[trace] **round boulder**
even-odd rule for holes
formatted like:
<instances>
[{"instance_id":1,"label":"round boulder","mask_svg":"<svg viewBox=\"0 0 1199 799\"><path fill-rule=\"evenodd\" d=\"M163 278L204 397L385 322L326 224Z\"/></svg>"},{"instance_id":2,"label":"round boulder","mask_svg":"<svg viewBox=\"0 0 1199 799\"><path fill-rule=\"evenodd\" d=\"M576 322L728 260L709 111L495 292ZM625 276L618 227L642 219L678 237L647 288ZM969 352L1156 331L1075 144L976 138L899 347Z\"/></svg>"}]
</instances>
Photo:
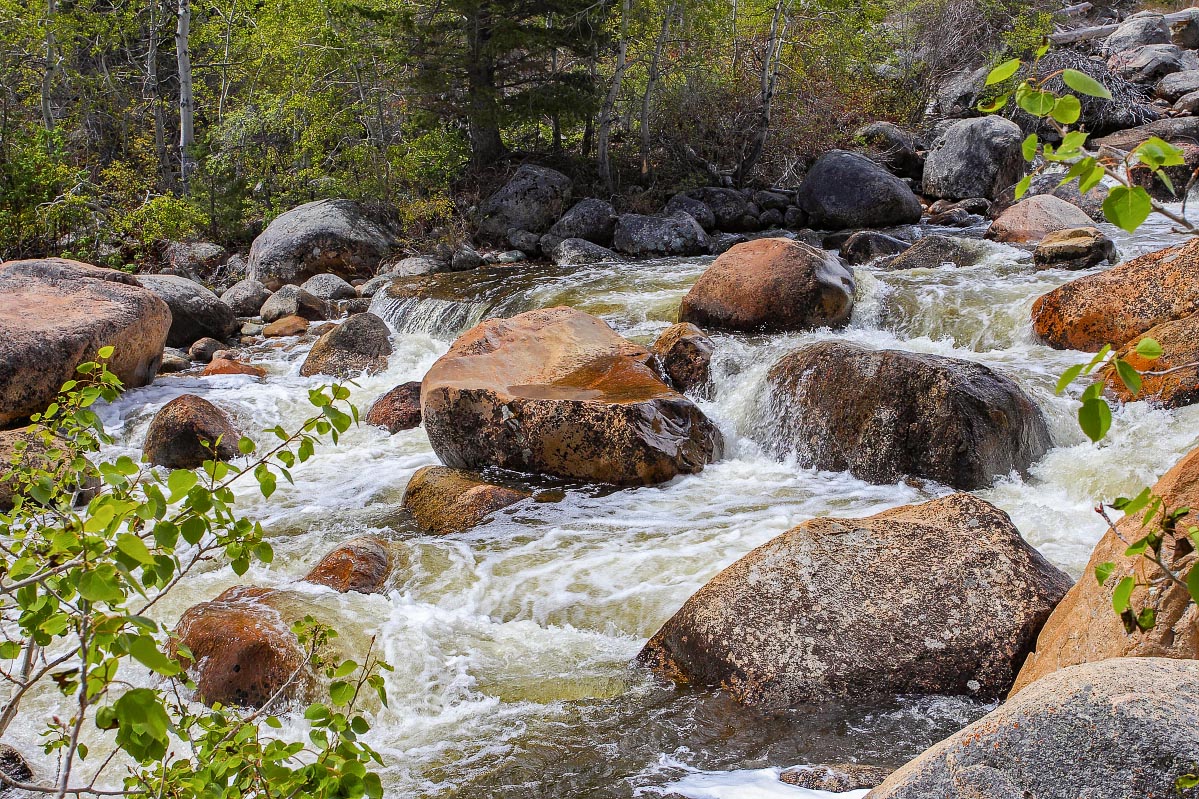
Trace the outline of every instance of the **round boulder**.
<instances>
[{"instance_id":1,"label":"round boulder","mask_svg":"<svg viewBox=\"0 0 1199 799\"><path fill-rule=\"evenodd\" d=\"M976 722L929 749L897 771L868 795L873 799L1006 799L1025 796L1040 799L1126 799L1130 797L1194 797L1194 790L1179 792L1175 786L1179 778L1195 772L1199 741L1199 662L1154 658L1119 658L1065 669L1040 680Z\"/></svg>"},{"instance_id":2,"label":"round boulder","mask_svg":"<svg viewBox=\"0 0 1199 799\"><path fill-rule=\"evenodd\" d=\"M651 364L651 352L618 336L604 321L570 308L558 307L523 313L510 318L487 320L461 336L423 379L421 402L424 426L432 447L447 466L478 470L489 466L598 483L636 485L661 483L680 474L697 473L723 453L722 434L693 403L660 380Z\"/></svg>"},{"instance_id":3,"label":"round boulder","mask_svg":"<svg viewBox=\"0 0 1199 799\"><path fill-rule=\"evenodd\" d=\"M492 241L503 241L509 230L513 228L539 234L546 232L554 222L562 216L571 195L572 183L569 177L550 168L529 164L520 166L509 181L500 189L485 200L480 207L478 231L482 238Z\"/></svg>"},{"instance_id":4,"label":"round boulder","mask_svg":"<svg viewBox=\"0 0 1199 799\"><path fill-rule=\"evenodd\" d=\"M195 660L180 659L196 683L198 696L205 703L244 707L260 707L282 690L285 698L301 697L311 684L311 676L295 635L277 610L266 603L270 593L267 589L234 586L213 600L191 607L181 617L176 630L180 642L190 650Z\"/></svg>"},{"instance_id":5,"label":"round boulder","mask_svg":"<svg viewBox=\"0 0 1199 799\"><path fill-rule=\"evenodd\" d=\"M544 251L558 266L574 266L623 261L624 259L611 250L598 244L579 238L570 238L560 240ZM546 242L543 236L543 247Z\"/></svg>"},{"instance_id":6,"label":"round boulder","mask_svg":"<svg viewBox=\"0 0 1199 799\"><path fill-rule=\"evenodd\" d=\"M994 199L1006 188L1017 183L1025 172L1025 163L1022 152L1023 132L1015 123L997 116L984 116L955 122L937 139L926 158L923 179L923 193L928 196L955 200L979 197Z\"/></svg>"},{"instance_id":7,"label":"round boulder","mask_svg":"<svg viewBox=\"0 0 1199 799\"><path fill-rule=\"evenodd\" d=\"M681 303L678 321L694 323L699 326L751 332L770 332L804 330L827 326L839 327L848 323L852 311L855 286L853 275L835 256L804 243L781 238L767 238L738 244L717 258L692 287Z\"/></svg>"},{"instance_id":8,"label":"round boulder","mask_svg":"<svg viewBox=\"0 0 1199 799\"><path fill-rule=\"evenodd\" d=\"M796 203L808 216L813 227L835 230L892 226L919 222L923 209L918 199L905 182L868 158L848 151L834 150L819 157L809 170L797 192Z\"/></svg>"},{"instance_id":9,"label":"round boulder","mask_svg":"<svg viewBox=\"0 0 1199 799\"><path fill-rule=\"evenodd\" d=\"M240 435L227 415L209 401L197 396L185 394L170 401L159 410L150 423L143 449L143 459L151 464L172 469L195 469L207 460L230 460L238 455L238 443Z\"/></svg>"},{"instance_id":10,"label":"round boulder","mask_svg":"<svg viewBox=\"0 0 1199 799\"><path fill-rule=\"evenodd\" d=\"M188 347L198 339L209 337L220 339L228 338L239 328L232 309L205 287L191 280L171 275L144 275L139 278L139 282L162 299L171 310L172 320L166 344L175 347Z\"/></svg>"},{"instance_id":11,"label":"round boulder","mask_svg":"<svg viewBox=\"0 0 1199 799\"><path fill-rule=\"evenodd\" d=\"M1120 24L1117 30L1108 36L1104 44L1104 51L1110 54L1120 53L1148 44L1171 44L1171 30L1162 14L1154 13L1136 14Z\"/></svg>"},{"instance_id":12,"label":"round boulder","mask_svg":"<svg viewBox=\"0 0 1199 799\"><path fill-rule=\"evenodd\" d=\"M648 641L638 658L659 674L688 685L720 687L745 704L770 707L903 694L965 694L992 699L1004 695L1044 621L1072 582L1027 544L1004 512L973 495L958 493L917 505L902 506L864 519L816 518L756 548L708 582Z\"/></svg>"},{"instance_id":13,"label":"round boulder","mask_svg":"<svg viewBox=\"0 0 1199 799\"><path fill-rule=\"evenodd\" d=\"M663 210L663 215L669 217L682 213L690 216L698 222L705 231L713 231L717 227L715 214L706 204L683 193L675 195L668 201Z\"/></svg>"},{"instance_id":14,"label":"round boulder","mask_svg":"<svg viewBox=\"0 0 1199 799\"><path fill-rule=\"evenodd\" d=\"M1041 194L1023 199L1004 211L992 223L985 236L989 239L1009 243L1038 243L1052 232L1091 226L1091 219L1082 209L1052 194Z\"/></svg>"},{"instance_id":15,"label":"round boulder","mask_svg":"<svg viewBox=\"0 0 1199 799\"><path fill-rule=\"evenodd\" d=\"M76 366L96 358L99 349L109 344L115 349L107 367L120 378L126 389L150 384L159 368L172 316L167 304L127 273L62 259L41 259L0 263L0 428L42 411L56 398L64 382L77 377Z\"/></svg>"},{"instance_id":16,"label":"round boulder","mask_svg":"<svg viewBox=\"0 0 1199 799\"><path fill-rule=\"evenodd\" d=\"M376 212L361 203L341 198L307 203L284 213L271 222L253 242L249 255L248 275L273 291L285 284L300 284L316 274L333 273L347 279L372 278L379 262L396 246L397 240L389 223Z\"/></svg>"},{"instance_id":17,"label":"round boulder","mask_svg":"<svg viewBox=\"0 0 1199 799\"><path fill-rule=\"evenodd\" d=\"M615 210L611 204L605 201L589 197L577 203L560 219L552 225L547 234L556 239L581 239L607 247L612 243L617 217Z\"/></svg>"},{"instance_id":18,"label":"round boulder","mask_svg":"<svg viewBox=\"0 0 1199 799\"><path fill-rule=\"evenodd\" d=\"M237 317L251 317L258 316L263 306L272 294L262 283L248 277L236 283L222 294L220 299L230 307Z\"/></svg>"},{"instance_id":19,"label":"round boulder","mask_svg":"<svg viewBox=\"0 0 1199 799\"><path fill-rule=\"evenodd\" d=\"M383 371L386 367L388 358L393 352L390 330L382 319L369 312L352 315L344 322L323 335L315 342L300 369L302 376L327 375L342 378L354 378L364 373L371 374Z\"/></svg>"},{"instance_id":20,"label":"round boulder","mask_svg":"<svg viewBox=\"0 0 1199 799\"><path fill-rule=\"evenodd\" d=\"M877 121L860 128L854 135L854 140L862 143L867 148L867 154L874 160L898 176L913 179L918 181L922 179L924 167L924 153L928 148L928 144L915 134L890 122Z\"/></svg>"},{"instance_id":21,"label":"round boulder","mask_svg":"<svg viewBox=\"0 0 1199 799\"><path fill-rule=\"evenodd\" d=\"M930 479L965 491L989 485L995 477L1024 470L1044 454L1051 442L1044 417L1038 407L1016 383L977 362L892 350L871 350L843 341L826 341L788 353L770 369L768 380L777 432L771 446L778 455L795 454L802 466L833 471L849 471L859 478L877 484L890 484L909 476Z\"/></svg>"},{"instance_id":22,"label":"round boulder","mask_svg":"<svg viewBox=\"0 0 1199 799\"><path fill-rule=\"evenodd\" d=\"M840 255L847 263L856 265L865 264L883 257L894 255L906 251L912 243L875 231L858 231L849 237L840 247Z\"/></svg>"},{"instance_id":23,"label":"round boulder","mask_svg":"<svg viewBox=\"0 0 1199 799\"><path fill-rule=\"evenodd\" d=\"M330 314L328 304L298 286L286 285L274 292L261 307L260 314L265 322L270 323L291 316L299 316L312 321L323 320Z\"/></svg>"},{"instance_id":24,"label":"round boulder","mask_svg":"<svg viewBox=\"0 0 1199 799\"><path fill-rule=\"evenodd\" d=\"M667 217L659 217L636 214L620 214L614 233L613 245L617 251L635 257L646 258L672 256L688 256L706 254L711 249L711 240L697 220L684 212Z\"/></svg>"},{"instance_id":25,"label":"round boulder","mask_svg":"<svg viewBox=\"0 0 1199 799\"><path fill-rule=\"evenodd\" d=\"M420 401L421 383L416 380L395 387L376 399L369 408L365 418L367 424L385 428L392 434L418 427L422 422Z\"/></svg>"},{"instance_id":26,"label":"round boulder","mask_svg":"<svg viewBox=\"0 0 1199 799\"><path fill-rule=\"evenodd\" d=\"M710 378L710 364L715 347L713 341L692 323L678 323L663 331L650 348L658 358L665 373L674 387L683 392L694 391L706 396Z\"/></svg>"},{"instance_id":27,"label":"round boulder","mask_svg":"<svg viewBox=\"0 0 1199 799\"><path fill-rule=\"evenodd\" d=\"M312 276L300 286L302 290L326 302L356 298L358 295L354 287L337 275L327 273Z\"/></svg>"},{"instance_id":28,"label":"round boulder","mask_svg":"<svg viewBox=\"0 0 1199 799\"><path fill-rule=\"evenodd\" d=\"M530 497L532 492L489 482L474 472L438 466L429 466L418 470L411 478L405 492L403 503L423 531L436 535L448 535L464 532L483 523L497 511Z\"/></svg>"},{"instance_id":29,"label":"round boulder","mask_svg":"<svg viewBox=\"0 0 1199 799\"><path fill-rule=\"evenodd\" d=\"M1054 231L1046 235L1037 246L1034 252L1034 262L1038 269L1061 269L1076 270L1087 269L1106 262L1114 262L1116 258L1116 250L1114 242L1095 227L1085 226Z\"/></svg>"},{"instance_id":30,"label":"round boulder","mask_svg":"<svg viewBox=\"0 0 1199 799\"><path fill-rule=\"evenodd\" d=\"M386 543L380 537L367 535L355 538L329 552L304 578L306 582L327 586L341 593L354 592L366 594L378 593L382 591L391 572L391 558Z\"/></svg>"}]
</instances>

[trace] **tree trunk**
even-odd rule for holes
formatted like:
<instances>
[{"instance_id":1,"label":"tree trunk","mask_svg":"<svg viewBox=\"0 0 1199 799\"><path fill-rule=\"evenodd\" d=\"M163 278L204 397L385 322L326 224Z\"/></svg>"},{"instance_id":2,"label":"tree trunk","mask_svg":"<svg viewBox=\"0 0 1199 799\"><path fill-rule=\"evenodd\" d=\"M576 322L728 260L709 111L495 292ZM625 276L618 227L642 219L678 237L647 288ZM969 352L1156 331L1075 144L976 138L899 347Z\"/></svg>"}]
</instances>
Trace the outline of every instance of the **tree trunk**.
<instances>
[{"instance_id":1,"label":"tree trunk","mask_svg":"<svg viewBox=\"0 0 1199 799\"><path fill-rule=\"evenodd\" d=\"M650 117L652 95L659 77L662 54L669 34L672 18L676 12L676 5L672 3L665 11L648 72L646 85L642 100L640 124L640 176L643 184L647 183L650 176L649 153L651 132Z\"/></svg>"},{"instance_id":2,"label":"tree trunk","mask_svg":"<svg viewBox=\"0 0 1199 799\"><path fill-rule=\"evenodd\" d=\"M784 12L787 0L777 0L771 26L770 34L760 76L760 102L758 123L749 149L742 158L734 175L734 185L739 188L743 186L757 164L763 152L770 128L773 97L777 80L782 47L783 33L786 27Z\"/></svg>"},{"instance_id":3,"label":"tree trunk","mask_svg":"<svg viewBox=\"0 0 1199 799\"><path fill-rule=\"evenodd\" d=\"M627 43L628 20L631 8L631 0L623 0L622 7L617 59L612 79L600 113L597 135L597 164L599 177L608 193L615 194L615 182L613 178L610 159L610 137L613 113L621 88L627 64Z\"/></svg>"},{"instance_id":4,"label":"tree trunk","mask_svg":"<svg viewBox=\"0 0 1199 799\"><path fill-rule=\"evenodd\" d=\"M165 129L158 73L158 31L159 23L158 12L161 0L150 0L148 7L149 12L148 31L148 44L146 64L146 73L147 77L144 95L151 105L154 127L155 154L158 164L159 178L160 184L169 183L169 173Z\"/></svg>"},{"instance_id":5,"label":"tree trunk","mask_svg":"<svg viewBox=\"0 0 1199 799\"><path fill-rule=\"evenodd\" d=\"M498 92L495 79L496 70L494 57L488 48L493 34L490 3L481 2L469 24L468 31L469 62L467 67L468 87L468 119L473 165L477 168L484 168L493 164L502 157L505 151L499 126L499 113Z\"/></svg>"},{"instance_id":6,"label":"tree trunk","mask_svg":"<svg viewBox=\"0 0 1199 799\"><path fill-rule=\"evenodd\" d=\"M180 135L179 139L180 155L180 174L183 191L187 192L190 178L195 166L193 150L195 145L194 134L194 103L189 43L191 14L190 0L179 0L178 4L176 38L176 52L179 86Z\"/></svg>"}]
</instances>

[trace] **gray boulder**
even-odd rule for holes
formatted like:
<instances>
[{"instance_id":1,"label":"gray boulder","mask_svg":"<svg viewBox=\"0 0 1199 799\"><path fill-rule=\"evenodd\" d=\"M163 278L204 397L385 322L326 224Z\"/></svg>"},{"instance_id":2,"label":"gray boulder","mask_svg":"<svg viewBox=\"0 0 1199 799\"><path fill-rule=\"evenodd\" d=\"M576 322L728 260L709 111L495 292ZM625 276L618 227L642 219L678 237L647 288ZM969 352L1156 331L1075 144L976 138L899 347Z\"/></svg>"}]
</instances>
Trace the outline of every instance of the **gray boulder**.
<instances>
[{"instance_id":1,"label":"gray boulder","mask_svg":"<svg viewBox=\"0 0 1199 799\"><path fill-rule=\"evenodd\" d=\"M404 258L394 264L389 271L390 276L406 276L431 274L450 271L451 263L432 255L418 255Z\"/></svg>"},{"instance_id":2,"label":"gray boulder","mask_svg":"<svg viewBox=\"0 0 1199 799\"><path fill-rule=\"evenodd\" d=\"M675 194L667 203L662 213L667 216L672 216L683 213L692 217L702 226L705 231L713 231L717 228L715 215L705 203L683 194Z\"/></svg>"},{"instance_id":3,"label":"gray boulder","mask_svg":"<svg viewBox=\"0 0 1199 799\"><path fill-rule=\"evenodd\" d=\"M327 273L311 277L301 285L301 289L320 299L330 302L358 297L357 293L353 286L335 274Z\"/></svg>"},{"instance_id":4,"label":"gray boulder","mask_svg":"<svg viewBox=\"0 0 1199 799\"><path fill-rule=\"evenodd\" d=\"M868 263L883 257L902 253L912 245L908 242L876 231L858 231L849 237L840 247L840 255L847 263L856 265Z\"/></svg>"},{"instance_id":5,"label":"gray boulder","mask_svg":"<svg viewBox=\"0 0 1199 799\"><path fill-rule=\"evenodd\" d=\"M559 241L547 254L558 266L569 266L584 265L625 260L621 256L609 249L598 244L579 238L570 238Z\"/></svg>"},{"instance_id":6,"label":"gray boulder","mask_svg":"<svg viewBox=\"0 0 1199 799\"><path fill-rule=\"evenodd\" d=\"M1199 793L1194 789L1176 791L1177 778L1194 773L1199 755L1199 663L1189 660L1137 657L1112 659L1070 667L1045 676L978 721L932 747L893 774L867 796L871 799L1014 799L1031 796L1037 799L1126 799L1136 797L1194 799Z\"/></svg>"},{"instance_id":7,"label":"gray boulder","mask_svg":"<svg viewBox=\"0 0 1199 799\"><path fill-rule=\"evenodd\" d=\"M672 256L688 256L708 253L711 247L711 239L697 221L687 214L678 214L668 217L659 217L636 214L622 214L618 219L614 235L614 249L627 255L644 258Z\"/></svg>"},{"instance_id":8,"label":"gray boulder","mask_svg":"<svg viewBox=\"0 0 1199 799\"><path fill-rule=\"evenodd\" d=\"M328 316L329 307L326 303L298 286L286 284L273 294L262 306L259 314L267 324L289 316L297 316L313 321L324 319Z\"/></svg>"},{"instance_id":9,"label":"gray boulder","mask_svg":"<svg viewBox=\"0 0 1199 799\"><path fill-rule=\"evenodd\" d=\"M781 212L785 212L787 208L791 203L791 195L779 191L771 190L758 190L753 195L753 202L760 207L763 211L774 210Z\"/></svg>"},{"instance_id":10,"label":"gray boulder","mask_svg":"<svg viewBox=\"0 0 1199 799\"><path fill-rule=\"evenodd\" d=\"M1167 75L1181 71L1199 69L1199 55L1171 44L1152 44L1117 53L1108 58L1108 66L1117 75L1133 83L1152 84Z\"/></svg>"},{"instance_id":11,"label":"gray boulder","mask_svg":"<svg viewBox=\"0 0 1199 799\"><path fill-rule=\"evenodd\" d=\"M992 249L990 245L977 239L936 235L929 235L918 240L903 252L880 262L879 267L891 270L924 269L937 268L948 264L957 267L973 266L982 261Z\"/></svg>"},{"instance_id":12,"label":"gray boulder","mask_svg":"<svg viewBox=\"0 0 1199 799\"><path fill-rule=\"evenodd\" d=\"M960 120L950 126L936 141L926 158L923 180L924 195L949 199L981 198L994 199L1006 188L1018 182L1024 174L1025 164L1021 147L1024 135L1016 123L994 116Z\"/></svg>"},{"instance_id":13,"label":"gray boulder","mask_svg":"<svg viewBox=\"0 0 1199 799\"><path fill-rule=\"evenodd\" d=\"M507 231L506 238L508 245L515 249L520 251L531 257L535 257L541 254L541 246L540 241L542 237L534 233L524 230L514 228Z\"/></svg>"},{"instance_id":14,"label":"gray boulder","mask_svg":"<svg viewBox=\"0 0 1199 799\"><path fill-rule=\"evenodd\" d=\"M474 249L468 245L463 244L456 249L451 256L450 271L467 271L475 269L483 265L484 261L483 257Z\"/></svg>"},{"instance_id":15,"label":"gray boulder","mask_svg":"<svg viewBox=\"0 0 1199 799\"><path fill-rule=\"evenodd\" d=\"M1104 49L1107 54L1116 54L1147 45L1171 43L1171 30L1162 14L1138 14L1124 21L1105 41Z\"/></svg>"},{"instance_id":16,"label":"gray boulder","mask_svg":"<svg viewBox=\"0 0 1199 799\"><path fill-rule=\"evenodd\" d=\"M252 317L258 315L263 305L271 295L270 291L260 282L249 277L236 283L223 293L220 299L230 307L237 317Z\"/></svg>"},{"instance_id":17,"label":"gray boulder","mask_svg":"<svg viewBox=\"0 0 1199 799\"><path fill-rule=\"evenodd\" d=\"M942 117L951 119L970 116L978 112L976 108L991 67L985 66L973 71L965 71L952 75L942 83L936 98L936 107Z\"/></svg>"},{"instance_id":18,"label":"gray boulder","mask_svg":"<svg viewBox=\"0 0 1199 799\"><path fill-rule=\"evenodd\" d=\"M209 242L181 242L171 241L165 243L162 250L163 260L169 269L178 271L173 273L202 278L207 280L213 278L229 257L228 251L220 245Z\"/></svg>"},{"instance_id":19,"label":"gray boulder","mask_svg":"<svg viewBox=\"0 0 1199 799\"><path fill-rule=\"evenodd\" d=\"M553 224L547 235L560 240L567 239L582 239L605 247L611 245L617 218L616 211L609 202L593 198L589 198L580 201L570 208L563 217Z\"/></svg>"},{"instance_id":20,"label":"gray boulder","mask_svg":"<svg viewBox=\"0 0 1199 799\"><path fill-rule=\"evenodd\" d=\"M714 217L716 229L728 232L740 232L759 230L759 223L756 215L752 209L750 201L743 193L735 189L718 187L702 187L685 192L685 196L702 203L710 209Z\"/></svg>"},{"instance_id":21,"label":"gray boulder","mask_svg":"<svg viewBox=\"0 0 1199 799\"><path fill-rule=\"evenodd\" d=\"M371 374L382 371L386 368L388 357L394 350L391 340L390 330L382 319L371 313L357 313L322 336L315 342L300 369L302 376L327 375L343 379L352 379L364 373Z\"/></svg>"},{"instance_id":22,"label":"gray boulder","mask_svg":"<svg viewBox=\"0 0 1199 799\"><path fill-rule=\"evenodd\" d=\"M338 199L316 201L299 206L279 216L254 240L249 254L248 275L273 290L284 284L300 284L315 274L334 273L348 280L373 277L379 263L398 244L395 234L388 223L364 205L354 201Z\"/></svg>"},{"instance_id":23,"label":"gray boulder","mask_svg":"<svg viewBox=\"0 0 1199 799\"><path fill-rule=\"evenodd\" d=\"M482 203L479 210L479 236L490 241L502 241L509 230L513 228L539 234L545 233L566 209L572 189L572 182L566 175L546 167L527 164L521 166L506 184Z\"/></svg>"},{"instance_id":24,"label":"gray boulder","mask_svg":"<svg viewBox=\"0 0 1199 799\"><path fill-rule=\"evenodd\" d=\"M167 304L171 311L172 321L167 340L168 346L187 347L200 338L209 337L220 339L228 338L239 328L233 310L211 291L194 281L171 275L143 275L138 278L142 286L155 294Z\"/></svg>"},{"instance_id":25,"label":"gray boulder","mask_svg":"<svg viewBox=\"0 0 1199 799\"><path fill-rule=\"evenodd\" d=\"M923 209L918 199L905 182L866 157L843 150L833 150L819 157L810 169L797 192L797 204L807 213L813 226L828 229L884 227L919 222Z\"/></svg>"},{"instance_id":26,"label":"gray boulder","mask_svg":"<svg viewBox=\"0 0 1199 799\"><path fill-rule=\"evenodd\" d=\"M842 699L909 694L964 694L993 699L1006 693L1040 628L1072 583L1022 538L1006 513L980 498L959 492L922 504L900 507L863 519L815 518L750 551L707 583L648 641L638 658L659 674L695 686L719 686L747 705L775 707ZM943 794L928 792L921 799L942 799Z\"/></svg>"},{"instance_id":27,"label":"gray boulder","mask_svg":"<svg viewBox=\"0 0 1199 799\"><path fill-rule=\"evenodd\" d=\"M1160 97L1172 103L1178 100L1185 95L1199 91L1199 70L1186 70L1167 75L1158 82L1154 92Z\"/></svg>"},{"instance_id":28,"label":"gray boulder","mask_svg":"<svg viewBox=\"0 0 1199 799\"><path fill-rule=\"evenodd\" d=\"M891 122L877 121L861 128L854 134L854 138L866 147L868 156L898 176L918 180L922 179L924 164L923 151L928 149L927 143L915 134L903 129Z\"/></svg>"}]
</instances>

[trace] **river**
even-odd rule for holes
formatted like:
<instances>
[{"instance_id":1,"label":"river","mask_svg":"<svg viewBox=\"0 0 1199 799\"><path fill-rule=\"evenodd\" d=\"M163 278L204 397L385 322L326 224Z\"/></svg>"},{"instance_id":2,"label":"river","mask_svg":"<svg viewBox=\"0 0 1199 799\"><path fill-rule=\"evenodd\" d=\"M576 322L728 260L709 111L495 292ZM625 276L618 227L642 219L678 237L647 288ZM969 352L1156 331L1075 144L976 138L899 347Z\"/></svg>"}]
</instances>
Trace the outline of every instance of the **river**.
<instances>
[{"instance_id":1,"label":"river","mask_svg":"<svg viewBox=\"0 0 1199 799\"><path fill-rule=\"evenodd\" d=\"M1078 274L1034 270L1026 254L997 244L987 261L975 267L890 273L857 267L857 303L849 329L774 336L715 336L715 398L698 403L726 435L726 458L703 471L660 486L619 491L572 487L559 502L522 502L468 534L438 538L420 535L400 510L405 484L414 470L437 461L421 428L396 435L363 425L320 452L267 502L247 491L242 508L265 522L278 555L270 567L255 566L243 579L218 566L194 575L160 607L172 623L187 607L238 583L288 587L335 544L369 531L393 541L397 574L388 594L363 596L292 584L288 601L337 625L347 654L359 653L373 634L395 670L387 676L388 707L373 708L369 742L383 753L389 797L631 797L672 793L694 797L827 797L782 785L767 768L849 760L897 766L990 709L964 697L906 698L883 704L807 707L768 713L739 707L715 691L677 690L628 665L645 641L705 581L752 548L815 515L863 516L946 492L937 485L869 485L843 473L819 473L762 453L772 429L763 383L770 365L789 349L826 338L978 360L1017 380L1045 412L1056 446L1023 478L1012 474L978 494L1007 511L1028 541L1077 578L1103 528L1092 509L1096 497L1110 498L1150 482L1193 447L1199 435L1199 407L1169 413L1136 403L1118 411L1110 440L1094 446L1076 429L1073 398L1053 396L1058 374L1087 355L1055 351L1034 342L1028 313L1034 298ZM680 298L712 259L694 258L580 268L527 267L460 278L481 285L466 302L375 303L395 330L395 353L386 372L359 380L352 399L361 407L398 383L419 379L460 330L482 317L565 303L600 316L624 335L647 344L673 320ZM256 347L249 358L269 371L268 378L166 376L101 410L116 443L106 453L138 456L149 421L160 406L182 392L200 394L229 411L244 431L296 426L309 412L305 391L322 381L298 375L306 347L291 340ZM1150 224L1133 238L1108 227L1125 258L1175 241L1162 225ZM36 730L17 730L13 743L31 750ZM40 710L54 711L53 698L40 697Z\"/></svg>"}]
</instances>

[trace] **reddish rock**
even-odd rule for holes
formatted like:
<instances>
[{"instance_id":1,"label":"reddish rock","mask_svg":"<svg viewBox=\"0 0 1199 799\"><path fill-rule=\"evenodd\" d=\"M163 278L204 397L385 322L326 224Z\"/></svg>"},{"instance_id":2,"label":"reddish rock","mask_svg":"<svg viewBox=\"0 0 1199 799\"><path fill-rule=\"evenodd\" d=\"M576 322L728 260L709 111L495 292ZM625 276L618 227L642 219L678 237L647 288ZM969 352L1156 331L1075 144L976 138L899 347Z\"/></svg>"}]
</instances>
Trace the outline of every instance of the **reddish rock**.
<instances>
[{"instance_id":1,"label":"reddish rock","mask_svg":"<svg viewBox=\"0 0 1199 799\"><path fill-rule=\"evenodd\" d=\"M201 397L186 394L173 399L161 408L150 423L143 450L143 459L154 465L175 469L197 469L206 460L229 460L238 456L238 442L240 435L226 414L216 406Z\"/></svg>"},{"instance_id":2,"label":"reddish rock","mask_svg":"<svg viewBox=\"0 0 1199 799\"><path fill-rule=\"evenodd\" d=\"M391 568L391 558L386 543L377 536L362 536L351 540L328 553L308 574L304 579L308 582L327 586L341 593L354 592L368 594L381 592L390 574Z\"/></svg>"},{"instance_id":3,"label":"reddish rock","mask_svg":"<svg viewBox=\"0 0 1199 799\"><path fill-rule=\"evenodd\" d=\"M263 329L263 337L289 337L302 335L307 332L309 321L301 316L294 315L284 317L268 324Z\"/></svg>"},{"instance_id":4,"label":"reddish rock","mask_svg":"<svg viewBox=\"0 0 1199 799\"><path fill-rule=\"evenodd\" d=\"M249 375L260 378L265 377L267 373L264 368L240 362L236 360L224 358L215 358L203 369L202 376L225 375L234 375L238 374Z\"/></svg>"},{"instance_id":5,"label":"reddish rock","mask_svg":"<svg viewBox=\"0 0 1199 799\"><path fill-rule=\"evenodd\" d=\"M831 254L803 243L781 238L767 238L738 244L720 256L703 274L683 299L679 314L679 322L691 322L700 326L752 332L769 332L803 330L826 326L839 327L848 323L853 305L854 282L852 273Z\"/></svg>"},{"instance_id":6,"label":"reddish rock","mask_svg":"<svg viewBox=\"0 0 1199 799\"><path fill-rule=\"evenodd\" d=\"M531 496L530 492L490 483L475 473L459 469L432 466L419 469L411 478L404 495L404 504L423 531L437 535L443 535L460 533L479 525L497 511Z\"/></svg>"},{"instance_id":7,"label":"reddish rock","mask_svg":"<svg viewBox=\"0 0 1199 799\"><path fill-rule=\"evenodd\" d=\"M390 330L382 319L369 312L350 316L346 321L323 334L313 345L300 369L302 376L325 375L346 379L379 372L386 368L388 356L394 351L390 336Z\"/></svg>"},{"instance_id":8,"label":"reddish rock","mask_svg":"<svg viewBox=\"0 0 1199 799\"><path fill-rule=\"evenodd\" d=\"M64 382L77 377L76 366L96 358L99 348L110 344L115 349L109 367L129 389L151 383L160 365L172 314L167 305L129 274L62 259L11 261L0 265L0 428L41 411L55 399Z\"/></svg>"},{"instance_id":9,"label":"reddish rock","mask_svg":"<svg viewBox=\"0 0 1199 799\"><path fill-rule=\"evenodd\" d=\"M369 408L365 420L367 424L385 428L392 434L417 427L422 423L420 402L421 384L418 380L399 385L377 398Z\"/></svg>"},{"instance_id":10,"label":"reddish rock","mask_svg":"<svg viewBox=\"0 0 1199 799\"><path fill-rule=\"evenodd\" d=\"M1118 351L1118 357L1126 361L1143 374L1141 389L1136 395L1132 394L1111 364L1104 366L1099 373L1099 378L1105 381L1109 393L1121 402L1144 400L1168 408L1182 407L1199 401L1199 346L1199 313L1178 320L1164 323L1151 328L1143 335L1131 341ZM1161 345L1163 355L1152 361L1138 354L1135 349L1142 338L1152 338Z\"/></svg>"},{"instance_id":11,"label":"reddish rock","mask_svg":"<svg viewBox=\"0 0 1199 799\"><path fill-rule=\"evenodd\" d=\"M650 348L658 357L665 373L679 391L698 391L705 394L710 378L710 364L715 344L695 325L688 323L678 323L663 332Z\"/></svg>"}]
</instances>

